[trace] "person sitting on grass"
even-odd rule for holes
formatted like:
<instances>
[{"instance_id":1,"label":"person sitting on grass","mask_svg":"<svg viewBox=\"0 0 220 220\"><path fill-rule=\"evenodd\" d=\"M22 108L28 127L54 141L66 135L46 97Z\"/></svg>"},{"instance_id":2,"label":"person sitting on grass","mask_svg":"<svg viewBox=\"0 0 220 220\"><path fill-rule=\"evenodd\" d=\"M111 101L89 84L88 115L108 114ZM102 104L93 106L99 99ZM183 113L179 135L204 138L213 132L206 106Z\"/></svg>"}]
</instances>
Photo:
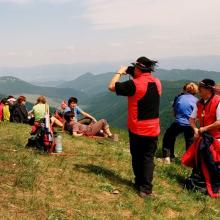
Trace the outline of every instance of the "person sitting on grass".
<instances>
[{"instance_id":1,"label":"person sitting on grass","mask_svg":"<svg viewBox=\"0 0 220 220\"><path fill-rule=\"evenodd\" d=\"M9 123L10 119L10 113L9 104L6 98L5 98L2 100L3 106L4 104L3 109L3 121L8 121Z\"/></svg>"},{"instance_id":2,"label":"person sitting on grass","mask_svg":"<svg viewBox=\"0 0 220 220\"><path fill-rule=\"evenodd\" d=\"M97 121L94 117L89 114L85 112L80 108L77 106L78 100L78 99L74 97L70 97L68 101L68 106L65 108L64 113L64 114L68 112L73 112L75 116L75 118L74 116L76 122L80 122L79 123L88 125L92 123L93 122L97 122ZM81 115L85 118L83 118L79 120L79 116Z\"/></svg>"},{"instance_id":3,"label":"person sitting on grass","mask_svg":"<svg viewBox=\"0 0 220 220\"><path fill-rule=\"evenodd\" d=\"M3 98L0 102L0 121L3 121L3 110L4 104L4 100Z\"/></svg>"},{"instance_id":4,"label":"person sitting on grass","mask_svg":"<svg viewBox=\"0 0 220 220\"><path fill-rule=\"evenodd\" d=\"M31 111L29 111L29 115L32 114L35 118L35 122L37 122L44 118L47 113L49 113L49 106L46 102L46 98L44 96L40 96L39 98L38 96L37 102L33 107ZM51 122L51 126L55 125L54 124L60 127L64 127L63 126L62 122L61 122L53 116L51 117L50 118Z\"/></svg>"},{"instance_id":5,"label":"person sitting on grass","mask_svg":"<svg viewBox=\"0 0 220 220\"><path fill-rule=\"evenodd\" d=\"M53 116L61 122L64 123L64 111L68 106L66 100L64 100L62 101L60 106L61 110L60 109L56 109Z\"/></svg>"},{"instance_id":6,"label":"person sitting on grass","mask_svg":"<svg viewBox=\"0 0 220 220\"><path fill-rule=\"evenodd\" d=\"M73 112L68 112L64 114L64 118L66 122L65 122L64 126L64 130L69 132L69 133L75 137L84 136L82 135L89 136L100 136L101 133L101 136L107 137L115 141L116 141L116 135L113 135L110 130L109 127L109 125L105 119L102 119L92 124L88 125L84 125L80 123L75 121L75 117Z\"/></svg>"},{"instance_id":7,"label":"person sitting on grass","mask_svg":"<svg viewBox=\"0 0 220 220\"><path fill-rule=\"evenodd\" d=\"M26 101L26 97L22 96L19 96L16 103L13 106L11 112L11 121L17 123L28 123L28 113L27 109L25 105Z\"/></svg>"}]
</instances>

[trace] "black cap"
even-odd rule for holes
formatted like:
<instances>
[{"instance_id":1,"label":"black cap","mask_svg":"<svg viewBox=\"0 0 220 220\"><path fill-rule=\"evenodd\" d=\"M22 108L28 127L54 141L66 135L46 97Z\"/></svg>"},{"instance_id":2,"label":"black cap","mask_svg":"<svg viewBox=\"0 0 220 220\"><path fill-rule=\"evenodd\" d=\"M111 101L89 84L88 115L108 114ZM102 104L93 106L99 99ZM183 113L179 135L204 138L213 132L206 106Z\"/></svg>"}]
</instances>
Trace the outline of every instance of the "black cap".
<instances>
[{"instance_id":1,"label":"black cap","mask_svg":"<svg viewBox=\"0 0 220 220\"><path fill-rule=\"evenodd\" d=\"M139 57L136 61L135 63L132 63L133 65L141 69L153 69L153 68L157 63L157 61L151 60L145 57Z\"/></svg>"},{"instance_id":2,"label":"black cap","mask_svg":"<svg viewBox=\"0 0 220 220\"><path fill-rule=\"evenodd\" d=\"M199 86L202 87L214 90L215 88L215 81L211 79L203 79L200 83L199 81Z\"/></svg>"}]
</instances>

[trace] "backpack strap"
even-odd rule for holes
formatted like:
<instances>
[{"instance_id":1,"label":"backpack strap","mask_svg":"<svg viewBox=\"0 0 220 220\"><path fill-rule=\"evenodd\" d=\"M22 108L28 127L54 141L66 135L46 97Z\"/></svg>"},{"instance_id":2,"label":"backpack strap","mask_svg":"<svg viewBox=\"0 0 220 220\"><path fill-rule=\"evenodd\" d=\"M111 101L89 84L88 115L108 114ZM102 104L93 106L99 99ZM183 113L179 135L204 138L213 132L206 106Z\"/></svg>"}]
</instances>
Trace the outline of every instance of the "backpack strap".
<instances>
[{"instance_id":1,"label":"backpack strap","mask_svg":"<svg viewBox=\"0 0 220 220\"><path fill-rule=\"evenodd\" d=\"M45 104L45 125L47 129L48 127L49 131L51 131L50 126L50 120L49 109L49 105L47 104Z\"/></svg>"}]
</instances>

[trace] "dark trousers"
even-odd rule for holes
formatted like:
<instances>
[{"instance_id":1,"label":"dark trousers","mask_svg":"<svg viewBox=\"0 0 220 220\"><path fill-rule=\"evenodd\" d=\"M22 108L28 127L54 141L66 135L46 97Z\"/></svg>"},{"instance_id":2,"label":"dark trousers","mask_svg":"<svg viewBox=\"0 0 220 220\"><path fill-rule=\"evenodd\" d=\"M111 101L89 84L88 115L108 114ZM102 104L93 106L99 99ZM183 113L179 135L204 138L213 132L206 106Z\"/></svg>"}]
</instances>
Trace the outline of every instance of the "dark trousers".
<instances>
[{"instance_id":1,"label":"dark trousers","mask_svg":"<svg viewBox=\"0 0 220 220\"><path fill-rule=\"evenodd\" d=\"M133 170L135 177L135 185L138 187L139 191L150 193L152 192L152 185L154 166L154 157L157 147L158 138L157 137L153 137L141 136L133 133L129 131L130 146L130 150L132 158L132 164Z\"/></svg>"},{"instance_id":2,"label":"dark trousers","mask_svg":"<svg viewBox=\"0 0 220 220\"><path fill-rule=\"evenodd\" d=\"M180 133L184 133L185 143L186 151L192 143L193 141L194 132L191 126L182 126L175 122L171 124L171 125L166 131L163 138L163 144L162 149L163 157L169 157L173 158L175 157L174 153L174 149L176 138Z\"/></svg>"}]
</instances>

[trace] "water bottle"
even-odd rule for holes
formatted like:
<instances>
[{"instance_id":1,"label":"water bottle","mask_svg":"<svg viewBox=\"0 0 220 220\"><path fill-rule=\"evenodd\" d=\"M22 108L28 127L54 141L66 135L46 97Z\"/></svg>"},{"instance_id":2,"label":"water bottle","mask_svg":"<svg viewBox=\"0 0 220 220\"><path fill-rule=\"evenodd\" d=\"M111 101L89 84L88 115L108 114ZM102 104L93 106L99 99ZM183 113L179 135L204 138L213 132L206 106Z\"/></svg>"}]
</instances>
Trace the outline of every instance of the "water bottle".
<instances>
[{"instance_id":1,"label":"water bottle","mask_svg":"<svg viewBox=\"0 0 220 220\"><path fill-rule=\"evenodd\" d=\"M55 149L56 153L61 153L62 151L62 136L60 135L59 134L56 138L56 143L55 141L56 144Z\"/></svg>"}]
</instances>

